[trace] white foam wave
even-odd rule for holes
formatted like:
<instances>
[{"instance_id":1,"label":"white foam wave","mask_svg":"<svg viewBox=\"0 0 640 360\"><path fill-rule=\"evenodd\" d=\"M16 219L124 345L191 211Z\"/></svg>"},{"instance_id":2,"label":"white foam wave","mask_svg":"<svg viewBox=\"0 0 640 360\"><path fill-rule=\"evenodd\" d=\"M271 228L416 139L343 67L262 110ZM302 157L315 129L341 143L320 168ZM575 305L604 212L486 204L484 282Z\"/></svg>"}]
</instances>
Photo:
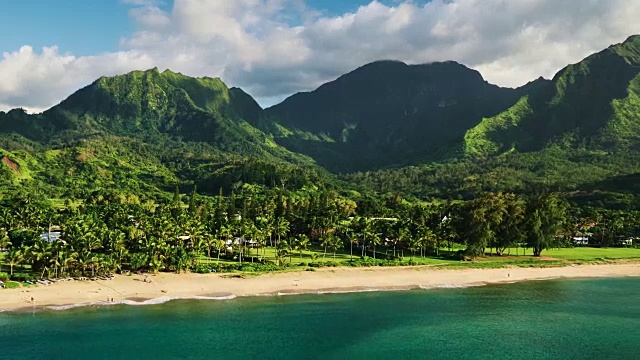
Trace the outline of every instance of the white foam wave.
<instances>
[{"instance_id":1,"label":"white foam wave","mask_svg":"<svg viewBox=\"0 0 640 360\"><path fill-rule=\"evenodd\" d=\"M94 302L73 304L58 306L47 306L46 309L50 310L61 311L90 306L112 306L119 305L140 306L157 305L166 303L170 301L179 300L213 300L217 301L224 300L232 300L236 298L236 296L231 294L230 295L218 296L164 296L141 301L129 300L119 300L112 302Z\"/></svg>"},{"instance_id":2,"label":"white foam wave","mask_svg":"<svg viewBox=\"0 0 640 360\"><path fill-rule=\"evenodd\" d=\"M342 289L328 290L318 291L314 294L346 294L350 293L373 292L382 292L403 291L407 291L417 288L414 286L410 287L399 287L377 288L368 288L352 289L348 289L340 290Z\"/></svg>"},{"instance_id":3,"label":"white foam wave","mask_svg":"<svg viewBox=\"0 0 640 360\"><path fill-rule=\"evenodd\" d=\"M428 285L419 285L419 288L423 290L440 289L455 289L468 288L475 287L484 286L487 284L485 283L478 283L462 284L450 283L450 284Z\"/></svg>"}]
</instances>

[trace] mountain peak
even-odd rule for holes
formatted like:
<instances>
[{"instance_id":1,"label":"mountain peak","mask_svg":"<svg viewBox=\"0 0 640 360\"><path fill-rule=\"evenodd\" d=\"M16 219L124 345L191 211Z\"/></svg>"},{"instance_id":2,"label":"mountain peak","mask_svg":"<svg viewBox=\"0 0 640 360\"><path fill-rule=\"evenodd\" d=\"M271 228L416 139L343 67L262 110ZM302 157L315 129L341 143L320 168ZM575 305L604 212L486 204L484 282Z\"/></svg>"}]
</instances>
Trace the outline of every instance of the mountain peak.
<instances>
[{"instance_id":1,"label":"mountain peak","mask_svg":"<svg viewBox=\"0 0 640 360\"><path fill-rule=\"evenodd\" d=\"M296 133L305 132L304 138L291 146L295 150L314 156L318 144L304 142L311 138L322 139L328 142L321 151L327 151L333 155L317 158L320 163L335 169L349 171L355 169L384 166L401 162L417 162L427 159L438 159L443 156L442 149L467 129L476 124L484 117L492 116L514 103L518 99L520 92L513 89L505 89L487 83L479 72L454 61L412 65L399 61L384 60L366 64L311 92L295 94L280 104L266 110L267 116ZM341 153L340 160L330 159L335 153ZM298 141L293 138L282 141Z\"/></svg>"}]
</instances>

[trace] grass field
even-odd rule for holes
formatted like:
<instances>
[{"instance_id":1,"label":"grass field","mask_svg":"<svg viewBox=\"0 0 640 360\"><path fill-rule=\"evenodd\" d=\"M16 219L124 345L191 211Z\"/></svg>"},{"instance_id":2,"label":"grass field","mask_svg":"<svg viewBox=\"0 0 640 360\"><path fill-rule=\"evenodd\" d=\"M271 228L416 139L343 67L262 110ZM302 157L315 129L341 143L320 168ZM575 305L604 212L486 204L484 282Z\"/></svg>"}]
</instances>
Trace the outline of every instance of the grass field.
<instances>
[{"instance_id":1,"label":"grass field","mask_svg":"<svg viewBox=\"0 0 640 360\"><path fill-rule=\"evenodd\" d=\"M451 268L495 268L512 266L529 267L563 266L573 264L588 263L629 259L640 259L640 249L634 248L598 248L580 247L576 248L551 249L542 252L542 257L532 257L530 248L525 254L524 249L511 249L510 255L501 256L489 255L478 257L470 261L460 261L442 257L422 257L418 254L412 257L410 253L405 252L402 260L393 263L397 265L420 265ZM348 266L352 258L349 252L337 252L334 260L334 253L328 251L325 256L323 249L310 249L302 252L302 259L299 252L294 252L284 260L293 264L314 264L333 263L333 266L340 265ZM199 264L214 266L219 262L212 252L212 258L200 257ZM266 260L275 262L276 258L275 248L266 248ZM8 272L10 266L2 261L5 254L0 252L0 268L2 272ZM236 264L239 262L221 259L220 264ZM354 250L353 260L361 260L360 253ZM17 267L16 272L29 272L30 270ZM251 249L249 255L256 256L256 249ZM263 258L263 252L260 248L258 257ZM300 269L296 267L288 270Z\"/></svg>"},{"instance_id":2,"label":"grass field","mask_svg":"<svg viewBox=\"0 0 640 360\"><path fill-rule=\"evenodd\" d=\"M581 247L577 248L551 249L543 252L541 255L560 259L576 261L592 261L604 259L605 260L630 259L640 259L640 249L636 248L598 248Z\"/></svg>"},{"instance_id":3,"label":"grass field","mask_svg":"<svg viewBox=\"0 0 640 360\"><path fill-rule=\"evenodd\" d=\"M500 256L489 255L476 258L472 261L460 261L439 257L433 257L429 256L421 257L417 253L413 258L409 252L405 252L400 264L411 262L418 265L425 265L461 267L486 267L517 266L541 266L560 265L575 262L594 262L606 260L640 259L640 249L632 248L597 248L581 247L579 248L572 248L552 249L543 251L542 257L533 257L531 249L515 248L510 249L510 255ZM303 250L301 259L299 252L294 252L285 260L294 264L305 263L317 263L334 262L339 264L344 264L351 260L351 254L343 252L337 252L334 258L333 252L327 252L325 257L323 249ZM267 260L274 261L276 257L275 249L269 247L265 253ZM203 257L202 263L216 263L216 258L210 259ZM357 260L361 258L361 253L354 250L353 259ZM263 258L263 252L261 248L259 257ZM221 260L221 263L231 263L231 261ZM255 250L251 250L251 255L255 255Z\"/></svg>"}]
</instances>

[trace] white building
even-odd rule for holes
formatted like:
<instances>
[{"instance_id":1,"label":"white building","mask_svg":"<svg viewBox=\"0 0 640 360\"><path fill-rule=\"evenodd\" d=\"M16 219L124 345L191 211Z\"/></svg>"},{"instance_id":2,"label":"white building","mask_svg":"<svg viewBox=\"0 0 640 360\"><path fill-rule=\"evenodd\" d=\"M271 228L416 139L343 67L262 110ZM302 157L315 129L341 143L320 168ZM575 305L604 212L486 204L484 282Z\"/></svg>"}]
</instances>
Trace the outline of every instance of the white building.
<instances>
[{"instance_id":1,"label":"white building","mask_svg":"<svg viewBox=\"0 0 640 360\"><path fill-rule=\"evenodd\" d=\"M590 237L585 235L582 235L578 236L574 236L572 239L573 244L576 245L588 245Z\"/></svg>"}]
</instances>

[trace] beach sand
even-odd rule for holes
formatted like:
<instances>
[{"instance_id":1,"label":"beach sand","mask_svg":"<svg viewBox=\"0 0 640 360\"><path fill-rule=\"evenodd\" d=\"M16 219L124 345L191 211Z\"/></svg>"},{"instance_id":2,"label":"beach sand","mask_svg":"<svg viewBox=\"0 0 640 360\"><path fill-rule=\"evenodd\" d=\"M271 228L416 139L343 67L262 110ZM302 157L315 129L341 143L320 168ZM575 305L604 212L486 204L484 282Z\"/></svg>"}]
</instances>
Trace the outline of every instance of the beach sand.
<instances>
[{"instance_id":1,"label":"beach sand","mask_svg":"<svg viewBox=\"0 0 640 360\"><path fill-rule=\"evenodd\" d=\"M438 269L430 267L370 268L326 268L313 271L270 273L242 278L232 274L178 274L164 273L148 276L153 282L144 282L145 275L117 276L111 281L73 281L16 289L0 290L0 310L13 310L40 307L59 309L96 304L148 304L183 298L224 299L243 296L286 295L290 294L396 290L419 288L454 287L558 278L578 278L640 276L640 264L634 263L599 265L581 265L547 268L523 268L517 267L493 269Z\"/></svg>"}]
</instances>

